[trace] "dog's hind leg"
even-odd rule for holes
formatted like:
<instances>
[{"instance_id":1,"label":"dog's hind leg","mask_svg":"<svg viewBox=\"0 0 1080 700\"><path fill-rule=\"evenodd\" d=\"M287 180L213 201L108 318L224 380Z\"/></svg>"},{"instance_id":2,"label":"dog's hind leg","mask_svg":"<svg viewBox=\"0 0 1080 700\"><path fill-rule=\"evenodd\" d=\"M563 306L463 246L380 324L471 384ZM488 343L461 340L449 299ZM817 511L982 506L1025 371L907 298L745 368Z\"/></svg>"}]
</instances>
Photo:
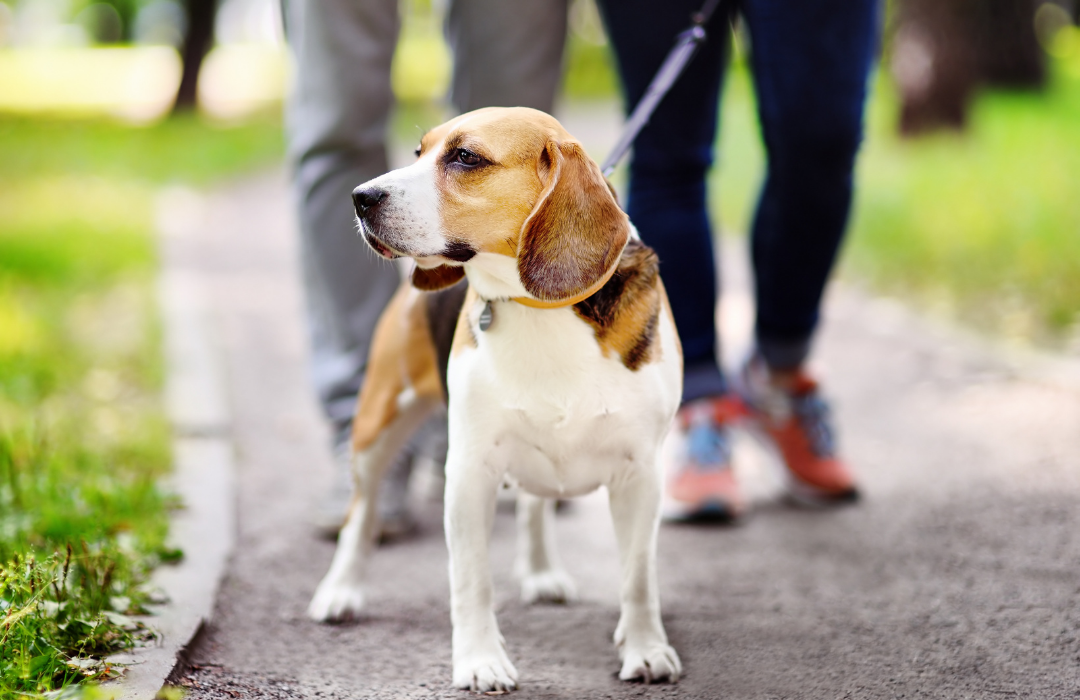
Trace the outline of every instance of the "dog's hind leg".
<instances>
[{"instance_id":1,"label":"dog's hind leg","mask_svg":"<svg viewBox=\"0 0 1080 700\"><path fill-rule=\"evenodd\" d=\"M576 588L572 579L560 565L555 551L553 526L555 500L539 497L520 490L517 501L518 548L516 572L521 581L521 598L524 603L546 602L553 603L567 603L577 599Z\"/></svg>"},{"instance_id":2,"label":"dog's hind leg","mask_svg":"<svg viewBox=\"0 0 1080 700\"><path fill-rule=\"evenodd\" d=\"M681 672L681 664L675 651L669 644L661 619L657 575L656 553L660 503L662 486L660 472L650 464L631 469L615 483L609 484L609 498L620 554L622 573L621 598L621 616L613 639L623 664L618 677L623 680L641 679L650 682L666 679L677 680ZM649 455L655 458L655 451Z\"/></svg>"},{"instance_id":3,"label":"dog's hind leg","mask_svg":"<svg viewBox=\"0 0 1080 700\"><path fill-rule=\"evenodd\" d=\"M373 547L377 529L376 501L381 483L390 464L412 434L442 400L442 388L425 316L425 309L416 293L404 287L394 298L380 319L373 339L371 356L353 424L352 447L354 494L346 523L339 535L337 547L330 569L319 585L307 613L316 620L340 619L356 615L363 605L363 583L367 561Z\"/></svg>"}]
</instances>

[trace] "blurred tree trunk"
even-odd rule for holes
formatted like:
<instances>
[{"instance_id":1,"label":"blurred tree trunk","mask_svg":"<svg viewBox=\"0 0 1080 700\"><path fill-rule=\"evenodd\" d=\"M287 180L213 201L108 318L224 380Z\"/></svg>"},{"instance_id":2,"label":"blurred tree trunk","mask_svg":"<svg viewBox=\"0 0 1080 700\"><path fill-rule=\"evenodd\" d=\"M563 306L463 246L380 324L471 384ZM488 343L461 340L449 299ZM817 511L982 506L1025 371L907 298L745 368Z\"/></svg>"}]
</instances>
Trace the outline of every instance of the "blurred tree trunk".
<instances>
[{"instance_id":1,"label":"blurred tree trunk","mask_svg":"<svg viewBox=\"0 0 1080 700\"><path fill-rule=\"evenodd\" d=\"M1045 57L1035 34L1034 15L1040 0L898 0L898 25L891 66L901 94L900 132L909 135L941 127L963 128L971 96L976 89L984 85L1039 88L1046 82Z\"/></svg>"},{"instance_id":2,"label":"blurred tree trunk","mask_svg":"<svg viewBox=\"0 0 1080 700\"><path fill-rule=\"evenodd\" d=\"M209 50L213 34L216 9L216 0L185 0L184 5L187 21L187 29L181 49L182 69L182 76L172 110L173 114L193 110L197 105L197 83L203 60Z\"/></svg>"},{"instance_id":3,"label":"blurred tree trunk","mask_svg":"<svg viewBox=\"0 0 1080 700\"><path fill-rule=\"evenodd\" d=\"M1063 7L1064 7L1071 17L1074 25L1080 26L1080 3L1076 0L1060 0Z\"/></svg>"},{"instance_id":4,"label":"blurred tree trunk","mask_svg":"<svg viewBox=\"0 0 1080 700\"><path fill-rule=\"evenodd\" d=\"M979 58L982 82L995 86L1041 88L1045 83L1046 74L1045 57L1036 35L1034 21L1035 12L1043 0L983 0L974 4L972 27L975 47Z\"/></svg>"},{"instance_id":5,"label":"blurred tree trunk","mask_svg":"<svg viewBox=\"0 0 1080 700\"><path fill-rule=\"evenodd\" d=\"M901 94L900 125L901 134L909 135L939 127L963 128L965 121L968 103L976 78L973 50L964 23L964 12L961 5L970 0L898 0L898 26L894 41L891 69Z\"/></svg>"}]
</instances>

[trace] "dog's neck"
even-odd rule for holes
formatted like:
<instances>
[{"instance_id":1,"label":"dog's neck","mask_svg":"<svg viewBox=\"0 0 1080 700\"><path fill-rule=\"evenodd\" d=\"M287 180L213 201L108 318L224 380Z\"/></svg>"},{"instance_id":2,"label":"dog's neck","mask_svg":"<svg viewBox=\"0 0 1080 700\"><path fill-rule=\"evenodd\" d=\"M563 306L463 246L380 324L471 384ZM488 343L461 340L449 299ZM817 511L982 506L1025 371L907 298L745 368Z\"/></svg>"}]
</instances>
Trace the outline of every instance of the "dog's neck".
<instances>
[{"instance_id":1,"label":"dog's neck","mask_svg":"<svg viewBox=\"0 0 1080 700\"><path fill-rule=\"evenodd\" d=\"M465 273L470 284L483 301L500 301L529 295L520 280L516 258L494 253L480 252L464 265Z\"/></svg>"},{"instance_id":2,"label":"dog's neck","mask_svg":"<svg viewBox=\"0 0 1080 700\"><path fill-rule=\"evenodd\" d=\"M479 253L464 265L465 273L471 286L475 289L480 299L486 302L511 301L534 309L551 309L571 306L591 297L606 285L618 268L617 262L594 284L579 294L562 300L548 301L537 299L529 294L521 283L516 259L508 256L491 253Z\"/></svg>"}]
</instances>

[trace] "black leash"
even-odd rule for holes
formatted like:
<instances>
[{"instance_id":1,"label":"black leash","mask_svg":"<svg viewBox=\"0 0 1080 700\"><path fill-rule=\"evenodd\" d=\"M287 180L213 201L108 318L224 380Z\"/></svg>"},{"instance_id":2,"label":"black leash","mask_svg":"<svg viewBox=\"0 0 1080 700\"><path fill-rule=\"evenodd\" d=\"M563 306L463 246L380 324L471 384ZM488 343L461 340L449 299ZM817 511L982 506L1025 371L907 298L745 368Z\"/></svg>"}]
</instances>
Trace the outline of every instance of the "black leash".
<instances>
[{"instance_id":1,"label":"black leash","mask_svg":"<svg viewBox=\"0 0 1080 700\"><path fill-rule=\"evenodd\" d=\"M628 120L619 140L601 167L604 176L609 177L630 148L640 131L647 123L661 100L675 83L698 48L707 38L705 26L723 0L707 0L700 11L692 15L692 25L677 36L675 44Z\"/></svg>"}]
</instances>

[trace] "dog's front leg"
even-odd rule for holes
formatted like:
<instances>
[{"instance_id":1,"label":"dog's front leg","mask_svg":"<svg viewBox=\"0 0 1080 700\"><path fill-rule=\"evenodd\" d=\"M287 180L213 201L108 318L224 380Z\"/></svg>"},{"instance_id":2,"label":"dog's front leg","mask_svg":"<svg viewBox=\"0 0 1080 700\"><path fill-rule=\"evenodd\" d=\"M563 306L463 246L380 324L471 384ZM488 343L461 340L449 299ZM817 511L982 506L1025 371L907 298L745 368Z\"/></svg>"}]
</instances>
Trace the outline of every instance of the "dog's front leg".
<instances>
[{"instance_id":1,"label":"dog's front leg","mask_svg":"<svg viewBox=\"0 0 1080 700\"><path fill-rule=\"evenodd\" d=\"M656 564L656 549L661 491L662 487L659 472L651 468L631 469L621 478L609 486L609 497L622 566L621 613L614 639L622 664L619 676L622 680L642 679L651 682L667 679L677 680L681 672L681 664L676 652L669 644L661 619Z\"/></svg>"},{"instance_id":2,"label":"dog's front leg","mask_svg":"<svg viewBox=\"0 0 1080 700\"><path fill-rule=\"evenodd\" d=\"M389 466L410 436L433 408L432 402L414 401L407 405L370 446L352 456L354 492L346 523L341 530L331 567L320 583L308 608L309 617L321 621L337 620L356 616L363 607L363 586L366 569L377 531L376 502L381 484Z\"/></svg>"},{"instance_id":3,"label":"dog's front leg","mask_svg":"<svg viewBox=\"0 0 1080 700\"><path fill-rule=\"evenodd\" d=\"M445 525L450 561L453 674L453 685L482 692L516 689L517 672L506 654L504 642L495 619L489 557L489 541L493 524L497 489L501 483L502 473L483 464L478 455L466 455L455 449L453 438L446 468Z\"/></svg>"},{"instance_id":4,"label":"dog's front leg","mask_svg":"<svg viewBox=\"0 0 1080 700\"><path fill-rule=\"evenodd\" d=\"M375 500L390 458L376 449L353 456L354 492L346 521L339 533L337 545L331 567L320 583L308 608L308 615L318 621L340 620L358 615L363 605L363 586L367 562L370 557L377 524Z\"/></svg>"},{"instance_id":5,"label":"dog's front leg","mask_svg":"<svg viewBox=\"0 0 1080 700\"><path fill-rule=\"evenodd\" d=\"M517 501L518 549L516 570L522 584L521 597L524 603L544 602L559 603L571 602L576 599L576 588L573 581L561 566L556 555L553 527L555 504L553 499L542 498L520 490Z\"/></svg>"}]
</instances>

